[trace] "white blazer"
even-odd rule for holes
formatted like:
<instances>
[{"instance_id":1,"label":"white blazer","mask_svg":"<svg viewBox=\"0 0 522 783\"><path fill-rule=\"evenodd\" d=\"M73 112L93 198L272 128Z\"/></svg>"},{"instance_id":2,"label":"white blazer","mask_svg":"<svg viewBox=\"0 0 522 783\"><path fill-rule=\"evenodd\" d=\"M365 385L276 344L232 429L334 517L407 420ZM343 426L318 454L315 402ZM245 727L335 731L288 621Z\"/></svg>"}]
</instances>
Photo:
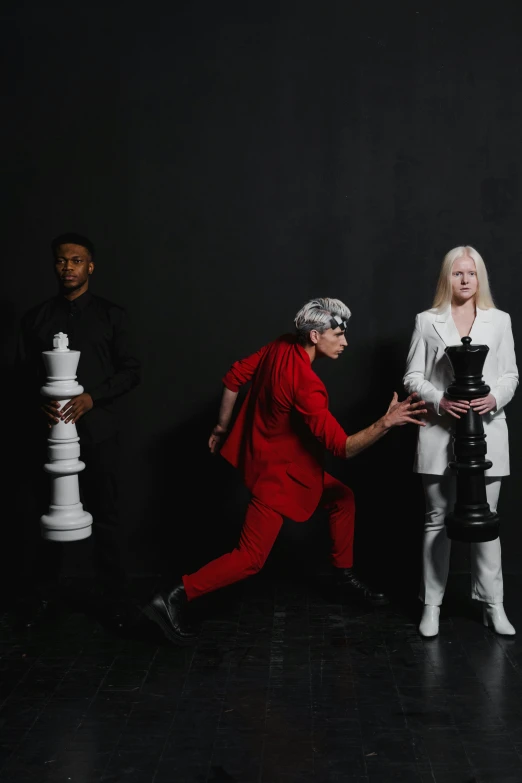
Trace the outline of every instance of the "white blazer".
<instances>
[{"instance_id":1,"label":"white blazer","mask_svg":"<svg viewBox=\"0 0 522 783\"><path fill-rule=\"evenodd\" d=\"M452 434L456 420L444 411L439 411L439 404L446 389L454 379L450 362L444 350L448 345L461 345L461 339L449 307L443 312L428 310L417 315L407 360L407 365L403 383L408 393L416 392L420 398L433 405L435 411L428 414L426 427L419 427L414 471L419 473L440 475L452 473L447 464L453 459ZM485 360L483 376L497 402L496 410L482 416L486 438L487 458L494 464L486 473L487 477L509 475L509 456L508 433L504 407L512 399L518 384L518 375L510 315L495 308L483 310L477 308L476 317L469 335L472 339L472 343L488 345L490 349Z\"/></svg>"}]
</instances>

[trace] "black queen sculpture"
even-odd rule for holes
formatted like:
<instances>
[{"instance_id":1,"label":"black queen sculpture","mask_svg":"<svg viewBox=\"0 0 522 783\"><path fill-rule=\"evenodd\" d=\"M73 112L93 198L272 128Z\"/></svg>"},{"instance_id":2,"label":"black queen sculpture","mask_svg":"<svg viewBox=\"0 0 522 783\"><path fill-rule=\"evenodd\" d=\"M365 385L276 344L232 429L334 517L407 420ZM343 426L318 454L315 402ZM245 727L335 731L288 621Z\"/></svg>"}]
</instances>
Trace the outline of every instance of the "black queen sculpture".
<instances>
[{"instance_id":1,"label":"black queen sculpture","mask_svg":"<svg viewBox=\"0 0 522 783\"><path fill-rule=\"evenodd\" d=\"M487 501L485 481L485 471L492 467L492 462L486 458L487 448L483 425L482 417L471 408L457 420L453 438L454 460L448 464L456 474L457 493L454 509L445 519L447 534L450 539L468 542L482 542L494 540L499 536L499 516L491 510ZM461 399L469 401L487 396L491 388L484 383L482 373L489 347L485 345L472 345L470 336L461 339L462 345L447 347L445 351L451 363L454 373L454 380L445 393L446 397L453 400Z\"/></svg>"}]
</instances>

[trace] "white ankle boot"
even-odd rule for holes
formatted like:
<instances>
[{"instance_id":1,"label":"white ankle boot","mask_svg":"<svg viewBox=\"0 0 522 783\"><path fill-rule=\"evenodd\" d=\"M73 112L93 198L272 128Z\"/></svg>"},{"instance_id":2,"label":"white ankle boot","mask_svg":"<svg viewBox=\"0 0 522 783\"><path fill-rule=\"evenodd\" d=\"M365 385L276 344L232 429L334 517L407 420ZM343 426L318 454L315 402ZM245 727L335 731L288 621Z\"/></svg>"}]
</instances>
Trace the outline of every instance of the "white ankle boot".
<instances>
[{"instance_id":1,"label":"white ankle boot","mask_svg":"<svg viewBox=\"0 0 522 783\"><path fill-rule=\"evenodd\" d=\"M493 604L489 603L483 603L483 622L486 627L492 627L497 634L504 635L515 635L516 632L513 626L509 621L507 617L502 603L497 603Z\"/></svg>"},{"instance_id":2,"label":"white ankle boot","mask_svg":"<svg viewBox=\"0 0 522 783\"><path fill-rule=\"evenodd\" d=\"M433 637L438 635L439 629L439 623L440 607L432 605L425 604L423 610L421 621L419 627L420 634L425 637Z\"/></svg>"}]
</instances>

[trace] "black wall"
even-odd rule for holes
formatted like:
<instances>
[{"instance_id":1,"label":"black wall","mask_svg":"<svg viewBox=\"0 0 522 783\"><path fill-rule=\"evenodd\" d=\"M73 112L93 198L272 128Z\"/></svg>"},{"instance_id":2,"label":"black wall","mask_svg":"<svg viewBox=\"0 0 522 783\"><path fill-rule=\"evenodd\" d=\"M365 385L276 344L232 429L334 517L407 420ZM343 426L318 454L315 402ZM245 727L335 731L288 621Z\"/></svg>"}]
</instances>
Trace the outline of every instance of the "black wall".
<instances>
[{"instance_id":1,"label":"black wall","mask_svg":"<svg viewBox=\"0 0 522 783\"><path fill-rule=\"evenodd\" d=\"M168 12L158 4L20 3L1 20L8 97L2 124L4 163L2 326L5 368L12 360L19 315L55 290L48 241L64 229L88 233L99 247L93 290L127 307L137 325L144 366L144 382L129 402L124 510L133 544L133 568L152 570L162 558L187 569L234 543L244 497L233 471L207 455L206 440L216 417L221 377L231 362L290 328L295 311L312 295L341 297L354 311L349 330L350 351L339 362L317 367L330 389L332 409L349 432L360 429L382 414L401 380L414 315L430 305L441 257L452 246L471 243L485 256L498 306L511 313L516 341L522 339L519 168L522 133L520 30L516 2L487 5L447 2L301 2L178 2ZM411 474L415 433L402 428L355 461L331 466L355 490L359 504L358 561L416 574L423 505L418 482ZM522 459L522 405L518 396L508 409L513 473L501 495L505 570L520 571L519 481ZM295 538L302 553L326 545L320 521L305 528L287 524L278 551L289 552ZM4 407L16 402L15 383Z\"/></svg>"}]
</instances>

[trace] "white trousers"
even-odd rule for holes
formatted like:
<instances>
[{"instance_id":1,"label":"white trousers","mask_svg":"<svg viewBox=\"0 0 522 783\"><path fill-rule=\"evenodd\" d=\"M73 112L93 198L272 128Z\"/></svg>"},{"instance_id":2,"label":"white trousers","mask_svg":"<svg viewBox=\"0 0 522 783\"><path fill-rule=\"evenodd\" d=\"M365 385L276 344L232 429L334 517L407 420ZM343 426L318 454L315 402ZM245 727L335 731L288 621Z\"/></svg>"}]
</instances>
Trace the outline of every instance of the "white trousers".
<instances>
[{"instance_id":1,"label":"white trousers","mask_svg":"<svg viewBox=\"0 0 522 783\"><path fill-rule=\"evenodd\" d=\"M456 494L456 480L454 476L444 476L423 474L422 478L426 504L426 509L422 557L423 569L419 598L425 604L438 606L442 603L449 571L451 542L447 535L444 521L445 517L454 506ZM500 539L491 542L471 543L471 594L474 599L489 603L503 603L503 584ZM496 511L501 484L501 478L486 478L486 488L487 500L492 511Z\"/></svg>"}]
</instances>

